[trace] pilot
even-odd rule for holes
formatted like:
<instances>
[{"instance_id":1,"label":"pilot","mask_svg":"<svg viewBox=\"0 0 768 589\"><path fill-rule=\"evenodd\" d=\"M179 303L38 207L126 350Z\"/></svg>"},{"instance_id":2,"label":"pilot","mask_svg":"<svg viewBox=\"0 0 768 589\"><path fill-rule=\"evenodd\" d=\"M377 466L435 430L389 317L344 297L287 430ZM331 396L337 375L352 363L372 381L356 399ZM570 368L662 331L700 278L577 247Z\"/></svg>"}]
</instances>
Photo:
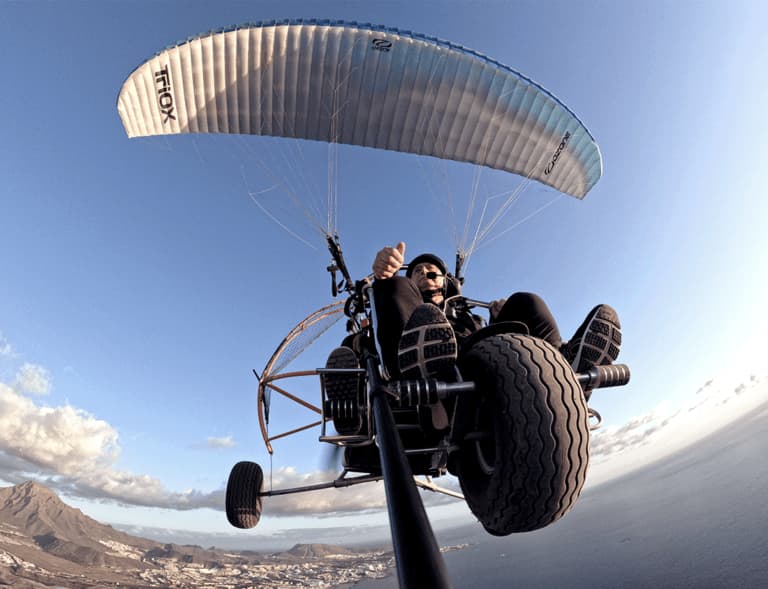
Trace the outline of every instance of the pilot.
<instances>
[{"instance_id":1,"label":"pilot","mask_svg":"<svg viewBox=\"0 0 768 589\"><path fill-rule=\"evenodd\" d=\"M445 262L435 254L421 254L409 262L405 277L396 275L404 263L405 243L401 242L393 247L384 247L377 253L372 266L375 281L373 289L378 319L377 333L385 365L391 375L412 378L441 377L452 368L463 341L483 325L482 320L466 311L446 314L445 298L459 293L458 282L448 274ZM508 298L493 301L489 306L490 323L509 322L523 323L530 335L544 340L563 353L576 372L584 372L596 365L610 364L615 361L619 353L621 338L620 323L616 311L604 303L592 309L569 342L564 344L554 317L541 297L533 293L517 292Z\"/></svg>"},{"instance_id":2,"label":"pilot","mask_svg":"<svg viewBox=\"0 0 768 589\"><path fill-rule=\"evenodd\" d=\"M405 243L400 241L395 247L387 246L377 252L372 267L374 276L373 293L377 321L376 332L384 365L391 378L436 378L440 380L454 380L456 360L464 342L486 323L480 317L471 313L467 307L446 305L446 300L461 293L458 281L448 273L446 263L439 257L430 253L420 254L409 262L405 276L397 275L404 263ZM489 306L490 325L504 323L530 335L545 340L562 353L575 372L585 372L594 366L613 363L618 356L621 342L620 323L616 312L610 305L600 304L593 308L568 342L563 342L556 322L549 308L540 296L526 292L516 292L507 298L493 301ZM355 398L357 387L357 377L330 374L325 377L326 389L330 398L342 400ZM359 366L357 355L350 346L351 338L330 353L326 368L350 368ZM359 430L360 422L355 417L347 425L344 420L335 420L336 429Z\"/></svg>"}]
</instances>

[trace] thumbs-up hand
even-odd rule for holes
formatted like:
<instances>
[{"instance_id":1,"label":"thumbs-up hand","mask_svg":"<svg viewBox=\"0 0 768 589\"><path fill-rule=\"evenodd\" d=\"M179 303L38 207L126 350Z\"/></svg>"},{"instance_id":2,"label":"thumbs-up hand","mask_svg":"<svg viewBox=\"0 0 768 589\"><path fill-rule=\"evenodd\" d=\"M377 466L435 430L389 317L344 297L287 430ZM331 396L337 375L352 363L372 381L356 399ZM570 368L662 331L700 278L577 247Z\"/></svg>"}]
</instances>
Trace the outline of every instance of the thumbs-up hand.
<instances>
[{"instance_id":1,"label":"thumbs-up hand","mask_svg":"<svg viewBox=\"0 0 768 589\"><path fill-rule=\"evenodd\" d=\"M400 242L394 247L387 246L383 248L377 253L372 266L375 279L388 279L397 273L404 263L404 258L406 243Z\"/></svg>"}]
</instances>

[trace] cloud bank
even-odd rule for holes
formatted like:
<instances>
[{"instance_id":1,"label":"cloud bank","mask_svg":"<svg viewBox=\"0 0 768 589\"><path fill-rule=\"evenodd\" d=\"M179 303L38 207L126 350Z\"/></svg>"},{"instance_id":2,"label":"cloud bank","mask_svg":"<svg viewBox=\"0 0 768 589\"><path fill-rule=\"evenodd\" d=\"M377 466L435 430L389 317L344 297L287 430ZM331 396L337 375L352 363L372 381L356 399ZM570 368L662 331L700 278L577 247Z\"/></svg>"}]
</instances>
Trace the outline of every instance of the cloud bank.
<instances>
[{"instance_id":1,"label":"cloud bank","mask_svg":"<svg viewBox=\"0 0 768 589\"><path fill-rule=\"evenodd\" d=\"M384 510L386 503L383 482L374 482L349 487L340 492L334 488L291 495L275 496L268 499L270 516L292 516L296 515L335 516L346 513ZM333 480L338 476L338 472L333 470L302 473L291 467L277 469L273 474L271 484L273 489L283 489L328 482ZM265 474L265 490L270 488L269 475Z\"/></svg>"},{"instance_id":2,"label":"cloud bank","mask_svg":"<svg viewBox=\"0 0 768 589\"><path fill-rule=\"evenodd\" d=\"M38 398L51 391L51 375L41 366L24 362L9 385L0 381L0 477L13 483L36 479L70 496L87 500L108 501L123 505L182 510L205 508L224 509L224 488L208 492L193 489L180 492L170 490L158 478L119 469L120 444L118 430L109 423L71 405L47 406ZM593 484L620 474L613 465L623 465L625 471L659 458L716 429L718 421L743 415L746 399L766 401L765 390L768 380L752 376L747 381L727 387L711 379L680 407L662 406L622 425L595 432L591 442L592 465L590 479ZM383 482L348 487L341 492L335 488L269 498L269 514L274 517L311 516L318 517L381 511L387 508ZM339 474L334 470L303 473L290 466L265 474L265 489L287 489L331 481ZM200 446L217 449L231 448L236 444L232 436L208 437ZM439 494L426 492L421 494L428 506L456 501ZM14 354L12 347L0 334L0 354L8 358ZM440 486L455 490L459 489L456 478L446 477L436 481ZM604 465L610 465L613 470L608 475Z\"/></svg>"},{"instance_id":3,"label":"cloud bank","mask_svg":"<svg viewBox=\"0 0 768 589\"><path fill-rule=\"evenodd\" d=\"M88 499L110 499L122 504L187 509L199 507L222 508L222 493L206 494L194 491L175 493L168 491L158 479L119 470L116 466L120 451L117 430L107 422L69 405L52 407L36 403L12 386L0 382L0 474L10 482L19 482L31 478L43 479L48 485L72 495Z\"/></svg>"},{"instance_id":4,"label":"cloud bank","mask_svg":"<svg viewBox=\"0 0 768 589\"><path fill-rule=\"evenodd\" d=\"M676 405L666 402L651 411L632 419L620 426L606 428L593 433L590 443L591 462L589 479L592 484L598 484L651 463L688 446L739 418L751 409L768 401L768 378L752 375L738 383L721 379L710 379L699 388L694 395L689 395Z\"/></svg>"},{"instance_id":5,"label":"cloud bank","mask_svg":"<svg viewBox=\"0 0 768 589\"><path fill-rule=\"evenodd\" d=\"M50 391L50 377L43 367L25 363L18 371L12 384L0 383L0 477L12 483L19 483L32 477L65 494L85 500L112 501L122 505L184 510L203 508L223 510L225 489L210 492L192 490L177 492L167 489L160 479L116 468L120 453L119 432L111 424L71 405L47 406L24 394L42 395ZM386 503L382 485L369 484L353 487L341 493L335 489L271 498L269 510L272 516L327 515L383 509ZM299 472L292 467L277 469L270 478L267 472L265 483L281 489L332 481L338 473L334 471ZM206 447L229 448L236 444L231 436L207 438Z\"/></svg>"},{"instance_id":6,"label":"cloud bank","mask_svg":"<svg viewBox=\"0 0 768 589\"><path fill-rule=\"evenodd\" d=\"M111 501L124 505L186 510L202 508L223 509L225 490L175 492L167 489L159 479L118 469L116 465L120 455L119 432L109 423L70 405L52 407L41 404L22 394L18 387L22 383L37 393L45 388L39 378L45 372L38 367L21 370L12 387L0 382L0 473L5 480L16 483L35 478L68 495L88 500ZM293 495L276 496L269 499L269 515L275 517L290 517L299 515L328 516L385 510L386 504L383 483L367 483L350 487L341 492L334 488ZM265 475L265 489L284 489L329 482L338 477L338 471L332 470L303 473L291 467L283 467ZM210 437L207 442L208 447L227 448L234 446L232 436L220 438ZM426 504L445 503L439 494L426 493ZM442 485L457 490L457 485L454 479Z\"/></svg>"},{"instance_id":7,"label":"cloud bank","mask_svg":"<svg viewBox=\"0 0 768 589\"><path fill-rule=\"evenodd\" d=\"M157 478L117 469L120 452L118 431L109 423L70 405L48 406L26 395L47 395L52 387L49 372L39 364L23 363L10 384L0 382L0 476L8 482L17 483L33 478L71 496L87 499L114 501L119 504L184 510L205 507L224 509L224 490L207 493L194 490L179 492L169 491ZM0 355L11 357L12 346L0 336ZM222 448L234 442L229 438L212 438Z\"/></svg>"},{"instance_id":8,"label":"cloud bank","mask_svg":"<svg viewBox=\"0 0 768 589\"><path fill-rule=\"evenodd\" d=\"M158 478L119 469L118 464L121 449L118 430L108 422L72 405L48 406L39 397L51 392L51 376L44 367L26 362L19 367L10 383L0 383L0 477L11 483L19 483L31 478L38 480L64 494L84 500L105 501L127 506L150 507L177 510L208 508L223 511L225 500L225 488L208 493L193 489L182 492L171 491ZM276 517L308 516L337 516L347 514L381 511L387 508L383 483L367 483L350 487L341 492L335 488L269 498L269 515ZM337 470L301 472L291 467L283 467L265 475L265 489L287 489L332 481L339 475ZM233 436L212 437L200 443L199 448L226 449L236 446ZM425 503L438 504L453 500L438 494L425 493ZM0 353L10 358L13 354L13 346L0 336ZM457 490L456 480L441 485Z\"/></svg>"}]
</instances>

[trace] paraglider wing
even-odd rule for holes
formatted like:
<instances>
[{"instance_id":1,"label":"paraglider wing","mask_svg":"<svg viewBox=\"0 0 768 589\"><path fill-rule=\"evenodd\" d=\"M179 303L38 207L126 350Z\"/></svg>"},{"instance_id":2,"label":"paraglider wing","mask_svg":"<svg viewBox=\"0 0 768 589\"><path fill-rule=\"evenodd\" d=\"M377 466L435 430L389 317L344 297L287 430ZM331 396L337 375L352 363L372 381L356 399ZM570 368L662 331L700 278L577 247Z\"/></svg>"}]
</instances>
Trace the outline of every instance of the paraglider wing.
<instances>
[{"instance_id":1,"label":"paraglider wing","mask_svg":"<svg viewBox=\"0 0 768 589\"><path fill-rule=\"evenodd\" d=\"M447 42L398 29L353 23L308 20L260 23L204 34L165 49L136 69L125 82L118 97L118 111L129 137L187 133L229 133L280 136L392 150L472 163L513 172L582 199L598 180L602 171L600 152L592 136L577 117L554 96L521 74L480 54Z\"/></svg>"}]
</instances>

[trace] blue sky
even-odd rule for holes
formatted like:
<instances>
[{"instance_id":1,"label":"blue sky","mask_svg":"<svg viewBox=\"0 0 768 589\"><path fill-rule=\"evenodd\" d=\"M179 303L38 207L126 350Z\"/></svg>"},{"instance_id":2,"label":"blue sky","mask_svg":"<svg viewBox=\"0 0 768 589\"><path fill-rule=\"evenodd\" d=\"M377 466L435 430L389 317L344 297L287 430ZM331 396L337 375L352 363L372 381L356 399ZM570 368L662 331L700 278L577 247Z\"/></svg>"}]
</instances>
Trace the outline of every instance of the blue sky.
<instances>
[{"instance_id":1,"label":"blue sky","mask_svg":"<svg viewBox=\"0 0 768 589\"><path fill-rule=\"evenodd\" d=\"M552 199L554 203L474 256L464 292L484 300L523 290L538 292L548 301L567 338L595 303L610 302L621 314L625 339L621 360L632 365L633 381L626 388L596 392L592 401L607 421L601 448L611 448L610 436L653 415L658 421L702 400L695 395L708 380L730 372L737 381L765 372L759 350L767 325L765 160L766 41L761 28L768 14L763 2L553 2L379 2L4 2L0 3L0 64L8 82L0 98L0 377L5 435L0 442L0 478L12 484L33 475L63 490L88 513L107 521L214 531L228 529L222 511L160 509L185 503L216 505L232 463L245 458L269 464L256 424L254 367L259 371L290 326L329 300L328 256L317 238L313 250L291 238L250 202L249 191L266 189L272 181L243 154L243 141L182 137L127 140L115 108L117 94L127 74L162 47L199 32L242 22L299 17L333 18L379 23L441 37L482 52L531 77L565 102L595 135L604 157L604 177L582 203L531 185L507 225ZM340 231L351 271L365 274L378 247L405 240L408 257L426 249L452 257L453 245L437 211L438 167L395 154L361 154L353 149L340 151ZM276 447L276 482L323 468L323 453L310 434ZM269 532L288 526L325 527L330 518L269 518L269 503L264 520ZM312 150L305 171L321 194L325 185L325 152ZM696 428L677 431L676 445L721 422L722 409L713 409ZM304 358L306 368L321 365L339 330ZM469 194L470 172L459 166L449 172L457 194ZM484 182L514 184L514 180L484 172ZM612 459L618 471L628 458L618 451ZM109 494L128 505L139 503L156 507L117 507ZM726 383L716 396L734 393Z\"/></svg>"}]
</instances>

